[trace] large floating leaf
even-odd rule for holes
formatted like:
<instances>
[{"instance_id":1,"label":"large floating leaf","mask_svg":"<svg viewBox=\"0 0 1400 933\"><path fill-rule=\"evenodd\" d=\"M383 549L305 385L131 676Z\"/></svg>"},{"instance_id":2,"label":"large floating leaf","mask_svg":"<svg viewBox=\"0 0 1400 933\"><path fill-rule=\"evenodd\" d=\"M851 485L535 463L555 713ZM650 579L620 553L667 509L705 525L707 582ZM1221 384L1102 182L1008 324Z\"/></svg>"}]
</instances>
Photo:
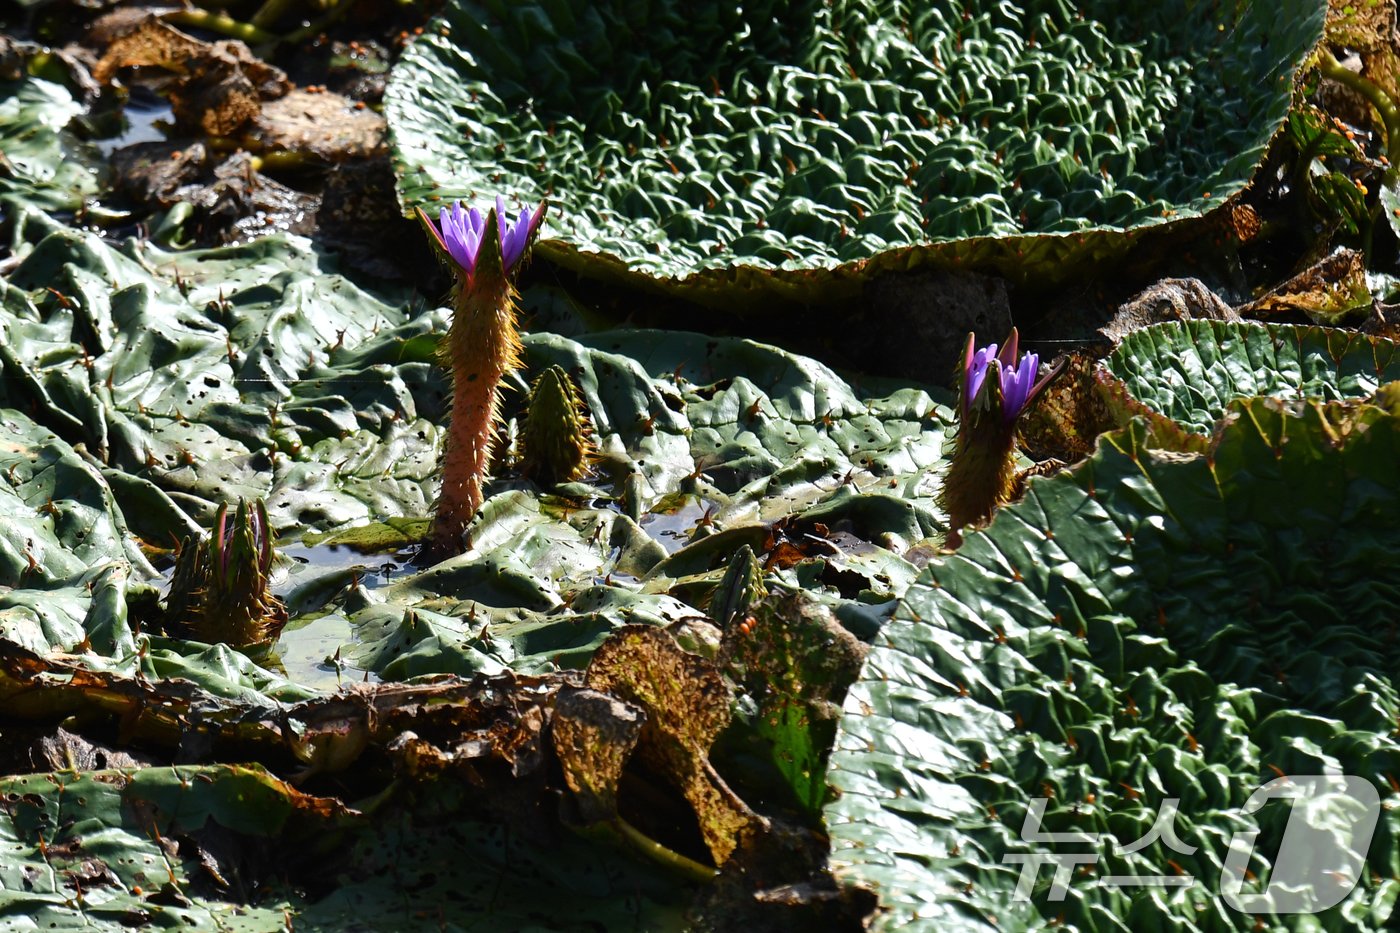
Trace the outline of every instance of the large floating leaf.
<instances>
[{"instance_id":1,"label":"large floating leaf","mask_svg":"<svg viewBox=\"0 0 1400 933\"><path fill-rule=\"evenodd\" d=\"M826 811L839 876L877 888L884 906L875 925L880 930L1023 929L1058 923L1080 930L1255 929L1256 918L1231 911L1216 897L1223 860L1235 832L1262 831L1248 868L1264 880L1289 808L1281 802L1250 815L1241 808L1251 792L1280 774L1320 774L1335 768L1361 777L1389 796L1400 763L1395 676L1400 653L1390 612L1400 592L1400 418L1380 407L1261 399L1238 403L1208 456L1149 451L1141 424L1104 438L1097 453L1074 472L1032 482L1024 501L1003 510L985 533L971 535L958 553L931 561L873 647L861 679L848 695L829 777L840 796ZM1400 814L1384 811L1356 892L1318 920L1325 929L1369 930L1385 927L1395 901ZM1064 901L1049 900L1052 870L1042 867L1030 901L1013 897L1022 866L1007 855L1098 853L1098 865L1072 876ZM1167 798L1181 799L1174 828L1193 855L1170 849L1160 840L1134 853L1116 854L1104 839L1130 845L1145 836ZM1089 833L1090 845L1025 843L1020 836L1030 801L1049 797L1043 831ZM1196 887L1110 887L1092 883L1104 875L1181 876L1196 876ZM1345 799L1320 797L1305 812L1310 826L1345 825Z\"/></svg>"},{"instance_id":2,"label":"large floating leaf","mask_svg":"<svg viewBox=\"0 0 1400 933\"><path fill-rule=\"evenodd\" d=\"M572 268L648 281L682 279L692 297L732 305L743 293L833 298L869 272L930 262L989 261L1009 274L1055 276L1072 256L1107 255L1127 246L1122 230L1198 216L1242 189L1289 110L1295 69L1322 35L1325 2L1115 4L1053 0L905 3L598 4L454 0L394 69L386 100L402 201L428 208L457 196L481 201L499 192L533 202L548 194L555 206L541 253Z\"/></svg>"},{"instance_id":3,"label":"large floating leaf","mask_svg":"<svg viewBox=\"0 0 1400 933\"><path fill-rule=\"evenodd\" d=\"M35 77L24 77L17 80L0 81L0 180L0 199L7 214L17 205L23 203L51 210L74 210L82 204L83 198L96 190L95 170L79 156L77 142L66 134L65 126L84 109L61 84Z\"/></svg>"},{"instance_id":4,"label":"large floating leaf","mask_svg":"<svg viewBox=\"0 0 1400 933\"><path fill-rule=\"evenodd\" d=\"M123 517L117 509L112 492L99 469L56 436L16 411L0 409L0 474L6 482L0 483L0 584L9 587L43 587L65 582L100 564L117 561L135 568L138 574L154 574L145 558L130 540Z\"/></svg>"},{"instance_id":5,"label":"large floating leaf","mask_svg":"<svg viewBox=\"0 0 1400 933\"><path fill-rule=\"evenodd\" d=\"M607 634L628 623L667 624L697 612L694 606L717 582L732 553L744 545L771 550L774 523L786 521L813 532L818 524L847 536L811 555L833 575L844 574L845 594L869 601L836 600L845 621L860 628L868 619L865 608L899 595L914 571L898 554L940 530L944 519L933 503L948 412L922 390L906 389L884 398L861 398L828 367L768 346L679 332L630 331L595 334L580 342L546 334L526 335L525 356L532 372L560 364L576 379L594 425L601 456L590 481L567 484L549 497L507 472L471 527L471 546L465 554L422 572L396 576L383 587L341 587L319 603L334 613L313 624L341 626L345 657L357 668L393 679L427 673L583 667ZM514 394L505 407L513 417L524 394ZM840 587L825 586L828 597L837 598Z\"/></svg>"},{"instance_id":6,"label":"large floating leaf","mask_svg":"<svg viewBox=\"0 0 1400 933\"><path fill-rule=\"evenodd\" d=\"M1196 320L1155 325L1131 332L1105 361L1110 371L1123 380L1131 396L1196 432L1209 432L1233 399L1262 395L1291 399L1354 399L1369 396L1382 383L1400 378L1400 349L1394 342L1339 329Z\"/></svg>"},{"instance_id":7,"label":"large floating leaf","mask_svg":"<svg viewBox=\"0 0 1400 933\"><path fill-rule=\"evenodd\" d=\"M608 632L628 623L666 624L697 611L735 549L776 547L784 539L774 524L794 519L793 534L814 561L802 571L806 586L824 586L845 620L867 632L914 573L898 555L942 527L934 499L949 411L918 388L865 398L822 364L771 347L692 334L631 331L601 334L579 341L543 334L526 337L527 376L558 363L579 383L601 455L588 481L541 490L503 460L464 557L421 572L377 572L394 555L360 560L322 548L291 552L307 562L276 583L294 611L281 656L291 679L322 690L356 677L583 666ZM266 238L244 246L173 254L131 242L118 246L24 208L13 216L17 256L0 319L0 402L24 410L56 446L86 450L89 480L100 481L115 513L150 545L168 546L209 521L218 501L261 495L284 542L306 533L393 521L399 548L414 540L405 522L428 515L435 490L445 383L433 353L446 313L391 303L355 287L295 236ZM36 651L71 648L82 636L87 595L78 593L63 630L74 637L19 638ZM250 670L227 670L220 659L210 677L188 674L217 693L253 688ZM504 400L510 424L521 420L524 378ZM172 640L160 650L212 661L204 647ZM83 561L61 571L57 555L44 569L66 579ZM17 538L12 576L28 566Z\"/></svg>"},{"instance_id":8,"label":"large floating leaf","mask_svg":"<svg viewBox=\"0 0 1400 933\"><path fill-rule=\"evenodd\" d=\"M441 381L430 363L399 357L406 340L433 328L439 318L379 301L326 268L303 239L271 236L245 246L176 254L133 242L119 248L26 210L14 218L22 260L14 270L0 327L4 378L0 401L32 412L35 419L126 477L116 481L119 494L166 501L157 514L136 529L156 543L171 544L170 499L196 521L208 520L217 501L233 496L266 496L274 526L328 527L395 511L424 514L431 497L426 487L435 465L437 427L419 414L440 414Z\"/></svg>"}]
</instances>

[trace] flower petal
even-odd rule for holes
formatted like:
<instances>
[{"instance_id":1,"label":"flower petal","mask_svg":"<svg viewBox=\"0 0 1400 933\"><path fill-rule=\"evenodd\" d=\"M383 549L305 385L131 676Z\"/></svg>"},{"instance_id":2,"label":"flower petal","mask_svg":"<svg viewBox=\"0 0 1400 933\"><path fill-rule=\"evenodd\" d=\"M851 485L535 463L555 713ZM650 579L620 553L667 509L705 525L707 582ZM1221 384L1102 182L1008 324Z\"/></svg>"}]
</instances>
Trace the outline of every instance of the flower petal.
<instances>
[{"instance_id":1,"label":"flower petal","mask_svg":"<svg viewBox=\"0 0 1400 933\"><path fill-rule=\"evenodd\" d=\"M471 234L469 222L470 217L464 209L462 204L459 200L450 207L440 208L439 217L441 236L449 254L458 265L469 274L474 270L476 255L476 244Z\"/></svg>"},{"instance_id":2,"label":"flower petal","mask_svg":"<svg viewBox=\"0 0 1400 933\"><path fill-rule=\"evenodd\" d=\"M986 374L991 361L996 357L997 344L992 344L987 347L976 351L971 359L971 366L967 375L964 397L964 404L969 407L977 397L985 380Z\"/></svg>"}]
</instances>

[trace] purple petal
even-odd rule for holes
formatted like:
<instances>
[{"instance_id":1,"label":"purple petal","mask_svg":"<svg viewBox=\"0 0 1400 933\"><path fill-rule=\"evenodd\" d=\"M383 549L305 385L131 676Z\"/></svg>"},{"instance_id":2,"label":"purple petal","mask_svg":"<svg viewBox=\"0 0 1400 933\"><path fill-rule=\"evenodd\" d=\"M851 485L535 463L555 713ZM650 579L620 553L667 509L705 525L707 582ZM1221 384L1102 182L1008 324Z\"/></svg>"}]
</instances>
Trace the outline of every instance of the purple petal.
<instances>
[{"instance_id":1,"label":"purple petal","mask_svg":"<svg viewBox=\"0 0 1400 933\"><path fill-rule=\"evenodd\" d=\"M1002 347L998 359L1001 364L1003 371L1015 368L1019 349L1019 337L1017 328L1013 327L1005 343Z\"/></svg>"},{"instance_id":2,"label":"purple petal","mask_svg":"<svg viewBox=\"0 0 1400 933\"><path fill-rule=\"evenodd\" d=\"M965 378L966 383L965 392L965 402L970 405L977 397L985 378L991 360L996 356L997 344L992 344L987 347L976 351L972 358L970 366Z\"/></svg>"},{"instance_id":3,"label":"purple petal","mask_svg":"<svg viewBox=\"0 0 1400 933\"><path fill-rule=\"evenodd\" d=\"M509 271L521 258L528 244L532 231L532 224L531 215L528 208L522 208L516 219L510 226L503 239L503 265Z\"/></svg>"},{"instance_id":4,"label":"purple petal","mask_svg":"<svg viewBox=\"0 0 1400 933\"><path fill-rule=\"evenodd\" d=\"M454 203L451 208L441 207L439 215L440 232L449 254L460 267L469 273L474 269L479 236L473 237L470 223L471 215L466 212L460 201Z\"/></svg>"},{"instance_id":5,"label":"purple petal","mask_svg":"<svg viewBox=\"0 0 1400 933\"><path fill-rule=\"evenodd\" d=\"M1019 365L1013 370L1008 368L1002 371L1003 402L1003 415L1005 420L1011 421L1020 415L1028 399L1039 368L1039 356L1035 353L1028 353L1020 361Z\"/></svg>"},{"instance_id":6,"label":"purple petal","mask_svg":"<svg viewBox=\"0 0 1400 933\"><path fill-rule=\"evenodd\" d=\"M530 217L529 224L530 235L534 235L540 227L545 213L545 202L542 200Z\"/></svg>"},{"instance_id":7,"label":"purple petal","mask_svg":"<svg viewBox=\"0 0 1400 933\"><path fill-rule=\"evenodd\" d=\"M506 244L507 226L507 221L504 200L502 196L498 194L495 201L498 239L504 255L504 249ZM509 263L503 262L503 268L509 270Z\"/></svg>"},{"instance_id":8,"label":"purple petal","mask_svg":"<svg viewBox=\"0 0 1400 933\"><path fill-rule=\"evenodd\" d=\"M508 229L502 240L502 248L503 268L509 271L518 260L523 252L524 241L521 235L523 231L517 223Z\"/></svg>"}]
</instances>

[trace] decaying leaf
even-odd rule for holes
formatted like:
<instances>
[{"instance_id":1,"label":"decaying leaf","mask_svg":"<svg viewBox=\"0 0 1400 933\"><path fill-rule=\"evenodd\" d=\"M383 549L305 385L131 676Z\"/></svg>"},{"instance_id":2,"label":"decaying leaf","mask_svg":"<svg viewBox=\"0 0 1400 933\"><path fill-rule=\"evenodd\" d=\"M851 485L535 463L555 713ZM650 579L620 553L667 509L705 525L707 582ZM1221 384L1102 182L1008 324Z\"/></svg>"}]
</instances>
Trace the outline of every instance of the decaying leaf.
<instances>
[{"instance_id":1,"label":"decaying leaf","mask_svg":"<svg viewBox=\"0 0 1400 933\"><path fill-rule=\"evenodd\" d=\"M291 86L285 74L254 56L245 44L234 39L207 43L186 34L151 15L141 21L133 30L114 39L92 71L95 79L108 84L120 69L130 67L160 67L180 76L169 92L177 126L190 133L223 136L233 135L259 115L263 101L284 95Z\"/></svg>"},{"instance_id":2,"label":"decaying leaf","mask_svg":"<svg viewBox=\"0 0 1400 933\"><path fill-rule=\"evenodd\" d=\"M154 764L152 757L91 740L60 726L48 734L38 736L29 749L28 769L38 772L63 770L74 771L98 771L113 768L135 768ZM7 737L13 737L12 730L6 729Z\"/></svg>"},{"instance_id":3,"label":"decaying leaf","mask_svg":"<svg viewBox=\"0 0 1400 933\"><path fill-rule=\"evenodd\" d=\"M113 154L114 181L118 189L136 201L164 207L185 199L185 187L197 181L208 163L208 153L204 144L191 141L181 144L164 141L135 143L117 150Z\"/></svg>"},{"instance_id":4,"label":"decaying leaf","mask_svg":"<svg viewBox=\"0 0 1400 933\"><path fill-rule=\"evenodd\" d=\"M249 129L247 142L257 150L305 153L333 163L370 158L380 153L384 146L385 122L382 116L341 95L318 88L316 92L298 88L277 99L264 103Z\"/></svg>"},{"instance_id":5,"label":"decaying leaf","mask_svg":"<svg viewBox=\"0 0 1400 933\"><path fill-rule=\"evenodd\" d=\"M1378 86L1394 100L1400 96L1400 40L1397 36L1395 3L1366 0L1329 0L1326 27L1327 40L1336 47L1354 50L1361 55L1364 76Z\"/></svg>"},{"instance_id":6,"label":"decaying leaf","mask_svg":"<svg viewBox=\"0 0 1400 933\"><path fill-rule=\"evenodd\" d=\"M1170 419L1134 398L1120 379L1105 369L1102 364L1083 354L1072 354L1067 360L1064 372L1049 386L1040 400L1022 419L1021 442L1034 459L1074 462L1092 454L1100 434L1124 425L1136 416L1147 420L1151 445L1155 447L1174 450L1205 450L1206 438L1190 433Z\"/></svg>"},{"instance_id":7,"label":"decaying leaf","mask_svg":"<svg viewBox=\"0 0 1400 933\"><path fill-rule=\"evenodd\" d=\"M689 802L698 821L701 834L716 864L723 865L747 833L763 830L768 822L751 810L725 783L707 759L708 750L730 719L730 693L715 665L699 656L682 651L668 634L652 626L630 625L619 630L598 649L584 676L587 685L642 708L648 714L638 741L637 753L650 770L671 782Z\"/></svg>"},{"instance_id":8,"label":"decaying leaf","mask_svg":"<svg viewBox=\"0 0 1400 933\"><path fill-rule=\"evenodd\" d=\"M1366 279L1365 257L1361 252L1349 249L1340 249L1240 309L1241 315L1260 318L1289 313L1302 313L1316 323L1334 326L1365 314L1371 308L1371 295Z\"/></svg>"},{"instance_id":9,"label":"decaying leaf","mask_svg":"<svg viewBox=\"0 0 1400 933\"><path fill-rule=\"evenodd\" d=\"M1377 302L1373 304L1371 312L1358 328L1362 333L1383 338L1394 341L1400 340L1400 304L1381 304Z\"/></svg>"},{"instance_id":10,"label":"decaying leaf","mask_svg":"<svg viewBox=\"0 0 1400 933\"><path fill-rule=\"evenodd\" d=\"M552 725L554 747L581 819L585 824L616 820L618 787L627 760L635 749L647 716L641 708L600 692L583 688L567 687L561 689L556 697Z\"/></svg>"},{"instance_id":11,"label":"decaying leaf","mask_svg":"<svg viewBox=\"0 0 1400 933\"><path fill-rule=\"evenodd\" d=\"M1131 332L1153 324L1198 319L1236 321L1241 316L1198 279L1164 279L1148 288L1121 306L1111 320L1098 330L1098 334L1112 346L1116 346Z\"/></svg>"}]
</instances>

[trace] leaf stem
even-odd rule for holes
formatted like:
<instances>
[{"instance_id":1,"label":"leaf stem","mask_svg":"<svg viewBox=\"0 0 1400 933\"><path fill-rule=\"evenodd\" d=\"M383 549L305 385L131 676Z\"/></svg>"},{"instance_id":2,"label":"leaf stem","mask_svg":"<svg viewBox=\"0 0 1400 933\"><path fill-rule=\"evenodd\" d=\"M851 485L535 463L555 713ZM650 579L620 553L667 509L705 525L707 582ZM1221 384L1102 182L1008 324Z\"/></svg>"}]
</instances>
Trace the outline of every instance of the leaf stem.
<instances>
[{"instance_id":1,"label":"leaf stem","mask_svg":"<svg viewBox=\"0 0 1400 933\"><path fill-rule=\"evenodd\" d=\"M653 860L695 881L712 882L716 874L716 870L689 858L657 842L639 831L619 815L614 822L625 839L642 853Z\"/></svg>"},{"instance_id":2,"label":"leaf stem","mask_svg":"<svg viewBox=\"0 0 1400 933\"><path fill-rule=\"evenodd\" d=\"M1347 68L1338 61L1330 49L1323 46L1320 51L1318 69L1323 76L1344 85L1366 99L1376 110L1381 119L1381 128L1385 135L1385 151L1389 163L1383 177L1384 184L1392 186L1400 175L1400 108L1389 94L1379 86L1362 75Z\"/></svg>"},{"instance_id":3,"label":"leaf stem","mask_svg":"<svg viewBox=\"0 0 1400 933\"><path fill-rule=\"evenodd\" d=\"M250 22L256 27L264 29L270 29L285 13L294 0L266 0L251 17Z\"/></svg>"},{"instance_id":4,"label":"leaf stem","mask_svg":"<svg viewBox=\"0 0 1400 933\"><path fill-rule=\"evenodd\" d=\"M337 0L334 6L321 17L292 32L286 34L277 41L286 44L295 44L319 34L344 16L353 4L355 0Z\"/></svg>"},{"instance_id":5,"label":"leaf stem","mask_svg":"<svg viewBox=\"0 0 1400 933\"><path fill-rule=\"evenodd\" d=\"M172 10L163 14L162 18L169 22L208 30L241 40L251 45L256 45L276 41L276 36L256 26L235 19L223 12L212 12L198 8Z\"/></svg>"}]
</instances>

